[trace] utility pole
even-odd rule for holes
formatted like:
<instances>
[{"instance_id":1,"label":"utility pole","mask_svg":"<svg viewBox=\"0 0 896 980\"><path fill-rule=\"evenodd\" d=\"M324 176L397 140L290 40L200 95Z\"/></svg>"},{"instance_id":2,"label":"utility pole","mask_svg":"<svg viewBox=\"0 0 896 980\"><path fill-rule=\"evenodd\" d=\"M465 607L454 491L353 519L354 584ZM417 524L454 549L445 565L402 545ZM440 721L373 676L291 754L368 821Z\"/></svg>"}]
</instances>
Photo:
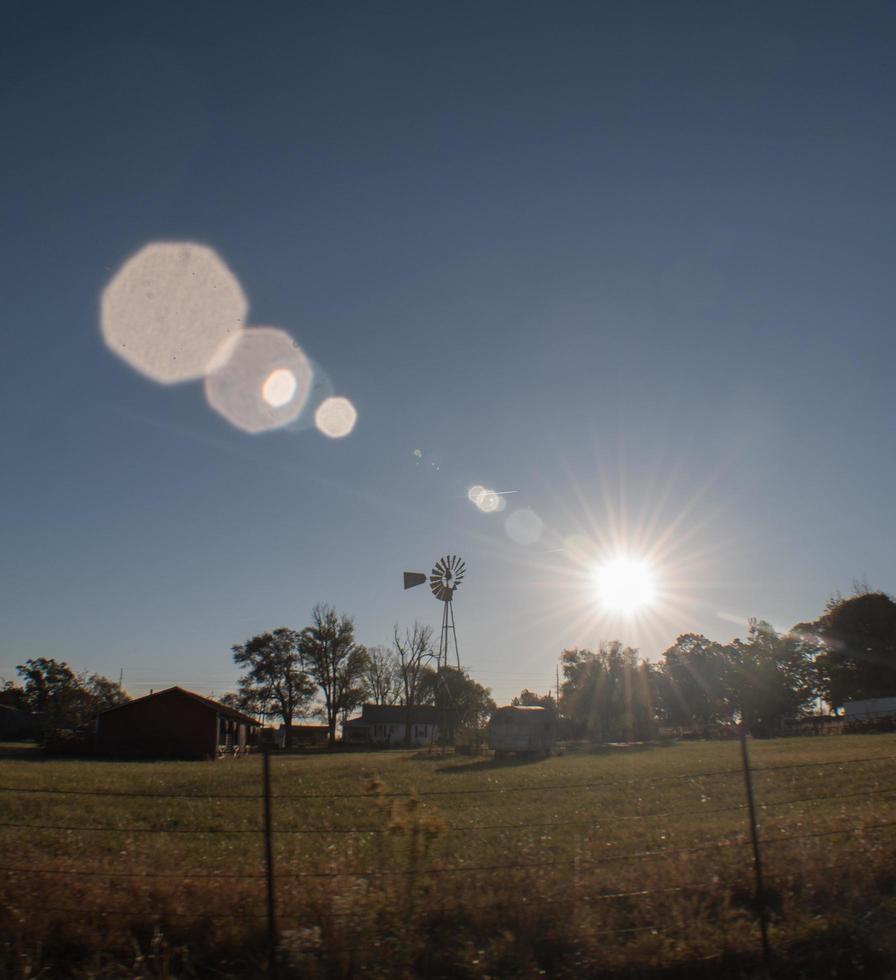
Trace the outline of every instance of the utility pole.
<instances>
[{"instance_id":1,"label":"utility pole","mask_svg":"<svg viewBox=\"0 0 896 980\"><path fill-rule=\"evenodd\" d=\"M559 682L559 663L555 668L555 702L559 712L560 685Z\"/></svg>"}]
</instances>

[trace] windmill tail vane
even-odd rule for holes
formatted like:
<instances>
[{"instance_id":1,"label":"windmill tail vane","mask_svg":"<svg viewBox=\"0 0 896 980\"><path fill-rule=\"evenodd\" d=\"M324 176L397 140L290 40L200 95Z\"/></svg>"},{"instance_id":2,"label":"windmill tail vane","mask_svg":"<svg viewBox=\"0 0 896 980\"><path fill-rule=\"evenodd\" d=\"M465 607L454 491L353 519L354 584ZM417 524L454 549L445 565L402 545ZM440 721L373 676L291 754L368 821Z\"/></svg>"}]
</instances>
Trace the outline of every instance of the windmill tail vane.
<instances>
[{"instance_id":1,"label":"windmill tail vane","mask_svg":"<svg viewBox=\"0 0 896 980\"><path fill-rule=\"evenodd\" d=\"M427 580L427 576L425 573L415 572L404 572L404 589L407 590L421 584L424 584Z\"/></svg>"}]
</instances>

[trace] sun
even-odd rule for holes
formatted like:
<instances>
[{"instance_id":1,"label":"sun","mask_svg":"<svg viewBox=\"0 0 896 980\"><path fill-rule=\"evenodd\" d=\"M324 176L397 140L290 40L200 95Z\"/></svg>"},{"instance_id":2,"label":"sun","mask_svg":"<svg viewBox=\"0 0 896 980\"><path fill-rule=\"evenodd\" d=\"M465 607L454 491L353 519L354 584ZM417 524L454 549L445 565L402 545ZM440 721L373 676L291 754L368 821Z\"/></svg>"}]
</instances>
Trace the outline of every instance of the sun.
<instances>
[{"instance_id":1,"label":"sun","mask_svg":"<svg viewBox=\"0 0 896 980\"><path fill-rule=\"evenodd\" d=\"M625 615L631 615L652 605L656 597L656 590L654 576L649 563L645 560L626 557L616 557L595 568L593 576L600 602L610 612Z\"/></svg>"}]
</instances>

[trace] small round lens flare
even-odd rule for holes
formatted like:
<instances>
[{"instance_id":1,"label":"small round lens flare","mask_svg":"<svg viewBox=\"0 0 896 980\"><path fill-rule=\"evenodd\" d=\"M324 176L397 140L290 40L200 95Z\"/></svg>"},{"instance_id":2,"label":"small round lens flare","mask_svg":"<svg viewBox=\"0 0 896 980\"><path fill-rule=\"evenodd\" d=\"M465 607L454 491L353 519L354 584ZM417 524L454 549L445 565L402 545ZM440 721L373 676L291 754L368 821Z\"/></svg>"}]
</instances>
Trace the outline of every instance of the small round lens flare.
<instances>
[{"instance_id":1,"label":"small round lens flare","mask_svg":"<svg viewBox=\"0 0 896 980\"><path fill-rule=\"evenodd\" d=\"M509 537L518 544L526 546L536 543L541 537L543 530L543 522L536 512L529 508L524 508L515 511L508 517L505 523L505 528Z\"/></svg>"},{"instance_id":2,"label":"small round lens flare","mask_svg":"<svg viewBox=\"0 0 896 980\"><path fill-rule=\"evenodd\" d=\"M289 369L280 368L273 371L262 384L262 397L271 407L279 408L289 403L295 395L297 388L297 380Z\"/></svg>"},{"instance_id":3,"label":"small round lens flare","mask_svg":"<svg viewBox=\"0 0 896 980\"><path fill-rule=\"evenodd\" d=\"M238 280L214 251L205 246L189 242L161 242L147 245L124 263L102 292L100 307L102 335L107 346L136 370L159 383L171 384L200 378L212 368L218 351L231 339L241 335L248 305Z\"/></svg>"},{"instance_id":4,"label":"small round lens flare","mask_svg":"<svg viewBox=\"0 0 896 980\"><path fill-rule=\"evenodd\" d=\"M654 601L656 593L653 575L648 565L643 561L626 558L616 558L597 568L594 573L594 579L600 601L609 611L626 615L631 614L649 605Z\"/></svg>"},{"instance_id":5,"label":"small round lens flare","mask_svg":"<svg viewBox=\"0 0 896 980\"><path fill-rule=\"evenodd\" d=\"M253 434L282 427L297 419L306 405L313 382L313 370L307 358L289 334L280 329L269 327L254 327L244 331L236 341L228 343L225 352L216 355L216 368L205 377L205 393L209 405L237 428Z\"/></svg>"},{"instance_id":6,"label":"small round lens flare","mask_svg":"<svg viewBox=\"0 0 896 980\"><path fill-rule=\"evenodd\" d=\"M483 496L487 491L485 487L477 484L469 488L467 496L469 500L478 507Z\"/></svg>"},{"instance_id":7,"label":"small round lens flare","mask_svg":"<svg viewBox=\"0 0 896 980\"><path fill-rule=\"evenodd\" d=\"M318 429L325 435L332 439L343 438L352 432L357 420L357 412L350 400L344 397L337 396L328 398L320 404L315 413L315 423Z\"/></svg>"},{"instance_id":8,"label":"small round lens flare","mask_svg":"<svg viewBox=\"0 0 896 980\"><path fill-rule=\"evenodd\" d=\"M492 490L477 484L470 488L467 495L469 500L481 511L485 513L492 513L499 512L505 509L506 503L503 497Z\"/></svg>"},{"instance_id":9,"label":"small round lens flare","mask_svg":"<svg viewBox=\"0 0 896 980\"><path fill-rule=\"evenodd\" d=\"M500 503L500 498L494 491L486 490L480 498L478 505L479 509L486 513L492 513L498 510Z\"/></svg>"}]
</instances>

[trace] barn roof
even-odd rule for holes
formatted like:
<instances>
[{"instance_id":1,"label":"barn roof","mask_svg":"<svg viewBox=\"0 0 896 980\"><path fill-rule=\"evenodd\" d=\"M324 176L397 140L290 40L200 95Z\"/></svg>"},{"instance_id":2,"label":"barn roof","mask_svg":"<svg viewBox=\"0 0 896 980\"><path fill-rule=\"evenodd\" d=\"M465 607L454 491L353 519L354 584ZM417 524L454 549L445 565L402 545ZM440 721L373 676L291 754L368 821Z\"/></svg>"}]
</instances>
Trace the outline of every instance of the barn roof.
<instances>
[{"instance_id":1,"label":"barn roof","mask_svg":"<svg viewBox=\"0 0 896 980\"><path fill-rule=\"evenodd\" d=\"M141 697L107 709L99 714L103 715L129 707L136 703L176 693L185 696L206 706L231 719L255 726L260 726L259 720L228 706L177 686L173 687Z\"/></svg>"},{"instance_id":2,"label":"barn roof","mask_svg":"<svg viewBox=\"0 0 896 980\"><path fill-rule=\"evenodd\" d=\"M401 705L387 705L365 704L362 707L362 716L348 720L347 724L351 725L388 724L403 724L407 721L406 707ZM411 710L411 724L439 724L443 712L431 705L413 706Z\"/></svg>"}]
</instances>

